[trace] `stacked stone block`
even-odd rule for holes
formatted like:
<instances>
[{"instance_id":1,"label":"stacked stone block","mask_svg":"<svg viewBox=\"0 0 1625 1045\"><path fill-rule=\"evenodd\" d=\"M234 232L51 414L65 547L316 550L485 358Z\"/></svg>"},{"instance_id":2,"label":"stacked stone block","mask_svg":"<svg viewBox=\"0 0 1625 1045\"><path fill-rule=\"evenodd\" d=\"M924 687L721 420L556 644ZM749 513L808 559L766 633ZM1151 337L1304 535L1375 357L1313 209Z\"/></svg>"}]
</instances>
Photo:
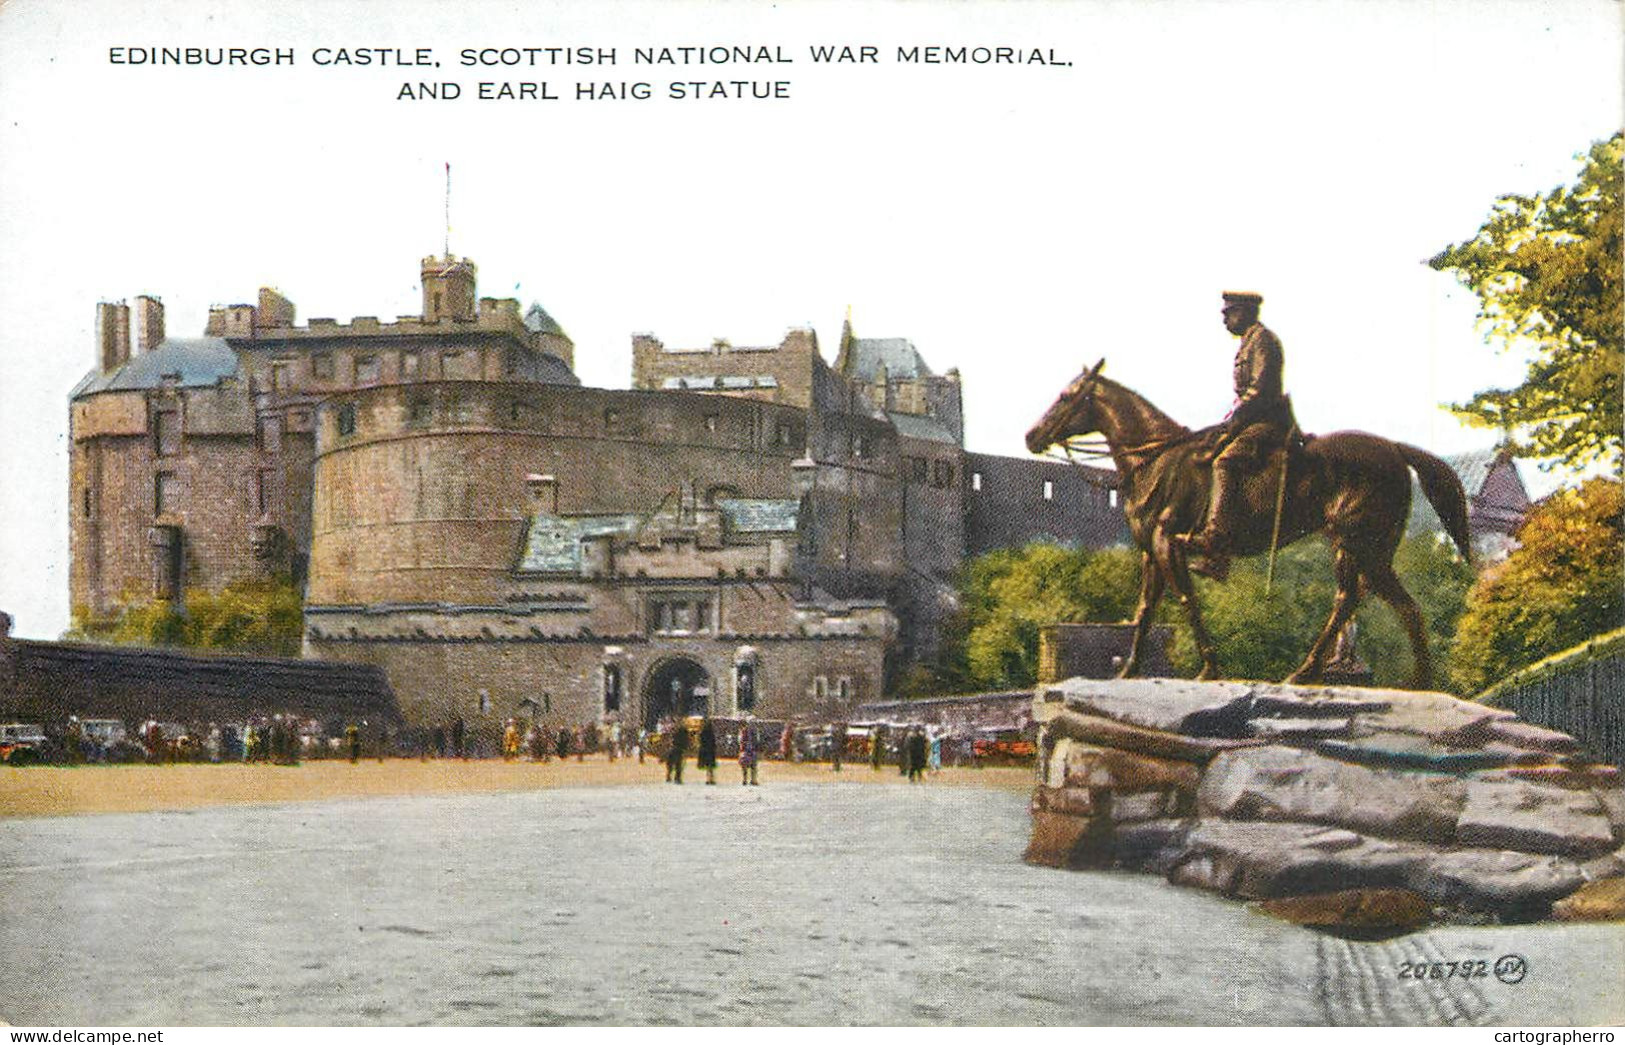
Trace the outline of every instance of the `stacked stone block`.
<instances>
[{"instance_id":1,"label":"stacked stone block","mask_svg":"<svg viewBox=\"0 0 1625 1045\"><path fill-rule=\"evenodd\" d=\"M1039 689L1034 716L1042 724L1029 862L1055 867L1136 869L1244 900L1287 901L1280 911L1298 921L1420 921L1458 915L1524 920L1607 908L1587 896L1619 889L1612 881L1625 875L1625 804L1616 767L1592 763L1572 737L1520 721L1510 713L1435 693L1258 684L1073 679Z\"/></svg>"}]
</instances>

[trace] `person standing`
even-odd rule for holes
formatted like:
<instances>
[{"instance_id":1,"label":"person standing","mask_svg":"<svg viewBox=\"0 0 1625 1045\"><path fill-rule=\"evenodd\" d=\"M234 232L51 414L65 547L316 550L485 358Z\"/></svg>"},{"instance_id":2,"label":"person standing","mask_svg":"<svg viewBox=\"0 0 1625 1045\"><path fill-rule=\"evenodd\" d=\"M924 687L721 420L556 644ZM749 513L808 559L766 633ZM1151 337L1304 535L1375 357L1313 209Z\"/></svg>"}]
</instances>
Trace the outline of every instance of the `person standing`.
<instances>
[{"instance_id":1,"label":"person standing","mask_svg":"<svg viewBox=\"0 0 1625 1045\"><path fill-rule=\"evenodd\" d=\"M674 723L666 758L667 781L681 785L684 759L688 743L687 728L680 720Z\"/></svg>"},{"instance_id":2,"label":"person standing","mask_svg":"<svg viewBox=\"0 0 1625 1045\"><path fill-rule=\"evenodd\" d=\"M848 728L846 722L835 722L831 728L831 758L833 772L841 772L847 742Z\"/></svg>"},{"instance_id":3,"label":"person standing","mask_svg":"<svg viewBox=\"0 0 1625 1045\"><path fill-rule=\"evenodd\" d=\"M697 758L697 767L706 771L706 785L714 785L716 781L717 755L717 738L713 722L707 714L702 723L698 739Z\"/></svg>"},{"instance_id":4,"label":"person standing","mask_svg":"<svg viewBox=\"0 0 1625 1045\"><path fill-rule=\"evenodd\" d=\"M939 774L942 769L942 757L943 735L939 727L928 732L929 749L928 764L929 771L934 775Z\"/></svg>"},{"instance_id":5,"label":"person standing","mask_svg":"<svg viewBox=\"0 0 1625 1045\"><path fill-rule=\"evenodd\" d=\"M357 764L361 753L361 743L359 727L353 722L346 726L345 733L349 751L349 761L353 764Z\"/></svg>"},{"instance_id":6,"label":"person standing","mask_svg":"<svg viewBox=\"0 0 1625 1045\"><path fill-rule=\"evenodd\" d=\"M739 760L742 776L741 785L757 786L759 782L757 773L758 759L757 745L751 723L747 721L741 727L738 740Z\"/></svg>"},{"instance_id":7,"label":"person standing","mask_svg":"<svg viewBox=\"0 0 1625 1045\"><path fill-rule=\"evenodd\" d=\"M908 779L915 783L923 783L928 754L928 745L923 726L915 726L907 740L907 749Z\"/></svg>"},{"instance_id":8,"label":"person standing","mask_svg":"<svg viewBox=\"0 0 1625 1045\"><path fill-rule=\"evenodd\" d=\"M453 720L451 728L451 743L453 752L456 758L463 759L467 757L465 744L466 740L466 727L463 718L459 716Z\"/></svg>"},{"instance_id":9,"label":"person standing","mask_svg":"<svg viewBox=\"0 0 1625 1045\"><path fill-rule=\"evenodd\" d=\"M885 746L887 742L886 727L882 724L876 724L872 729L869 756L872 771L879 771L883 762Z\"/></svg>"},{"instance_id":10,"label":"person standing","mask_svg":"<svg viewBox=\"0 0 1625 1045\"><path fill-rule=\"evenodd\" d=\"M793 760L794 746L794 720L786 722L780 737L780 758L787 763Z\"/></svg>"}]
</instances>

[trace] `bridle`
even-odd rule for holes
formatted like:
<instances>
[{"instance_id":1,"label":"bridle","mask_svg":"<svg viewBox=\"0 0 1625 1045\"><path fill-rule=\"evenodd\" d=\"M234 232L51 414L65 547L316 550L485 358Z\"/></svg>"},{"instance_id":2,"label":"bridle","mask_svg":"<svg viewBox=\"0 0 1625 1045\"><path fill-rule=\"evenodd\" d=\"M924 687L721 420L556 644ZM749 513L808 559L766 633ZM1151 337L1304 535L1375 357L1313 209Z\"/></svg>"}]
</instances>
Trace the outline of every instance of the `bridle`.
<instances>
[{"instance_id":1,"label":"bridle","mask_svg":"<svg viewBox=\"0 0 1625 1045\"><path fill-rule=\"evenodd\" d=\"M1082 465L1088 462L1113 459L1117 455L1130 457L1152 452L1188 441L1195 434L1187 431L1174 436L1152 440L1136 446L1117 447L1115 451L1103 437L1093 438L1081 434L1055 440L1050 447L1059 447L1059 452L1048 448L1042 456L1076 465ZM1077 381L1078 389L1071 414L1092 401L1097 379L1104 365L1104 357Z\"/></svg>"}]
</instances>

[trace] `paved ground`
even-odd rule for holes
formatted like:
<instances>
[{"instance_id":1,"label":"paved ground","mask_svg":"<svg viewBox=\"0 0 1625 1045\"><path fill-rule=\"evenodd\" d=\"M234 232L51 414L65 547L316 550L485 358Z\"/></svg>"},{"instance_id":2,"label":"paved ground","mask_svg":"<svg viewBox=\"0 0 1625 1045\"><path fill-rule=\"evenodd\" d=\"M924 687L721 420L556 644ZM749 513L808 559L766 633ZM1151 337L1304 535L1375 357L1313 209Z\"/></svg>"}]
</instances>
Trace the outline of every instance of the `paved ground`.
<instances>
[{"instance_id":1,"label":"paved ground","mask_svg":"<svg viewBox=\"0 0 1625 1045\"><path fill-rule=\"evenodd\" d=\"M1018 860L1027 831L1024 796L1009 791L942 787L854 787L794 779L759 788L642 786L406 797L0 821L0 1018L15 1024L702 1024L1589 1023L1619 1021L1625 945L1619 926L1451 927L1385 944L1348 944L1275 922L1240 905L1133 874L1074 874L1026 867ZM1514 951L1529 959L1524 981L1400 979L1401 962L1494 959Z\"/></svg>"}]
</instances>

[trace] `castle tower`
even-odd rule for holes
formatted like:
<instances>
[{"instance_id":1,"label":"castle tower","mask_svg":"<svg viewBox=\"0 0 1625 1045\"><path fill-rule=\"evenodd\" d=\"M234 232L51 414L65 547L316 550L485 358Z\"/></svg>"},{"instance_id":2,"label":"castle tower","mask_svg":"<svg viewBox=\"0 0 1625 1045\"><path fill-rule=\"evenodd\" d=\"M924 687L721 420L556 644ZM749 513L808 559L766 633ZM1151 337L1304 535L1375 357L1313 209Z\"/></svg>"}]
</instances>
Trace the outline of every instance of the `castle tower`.
<instances>
[{"instance_id":1,"label":"castle tower","mask_svg":"<svg viewBox=\"0 0 1625 1045\"><path fill-rule=\"evenodd\" d=\"M473 321L476 317L476 265L467 258L459 259L448 255L444 257L429 256L422 260L421 277L423 296L422 316L425 322L437 322L443 319Z\"/></svg>"}]
</instances>

